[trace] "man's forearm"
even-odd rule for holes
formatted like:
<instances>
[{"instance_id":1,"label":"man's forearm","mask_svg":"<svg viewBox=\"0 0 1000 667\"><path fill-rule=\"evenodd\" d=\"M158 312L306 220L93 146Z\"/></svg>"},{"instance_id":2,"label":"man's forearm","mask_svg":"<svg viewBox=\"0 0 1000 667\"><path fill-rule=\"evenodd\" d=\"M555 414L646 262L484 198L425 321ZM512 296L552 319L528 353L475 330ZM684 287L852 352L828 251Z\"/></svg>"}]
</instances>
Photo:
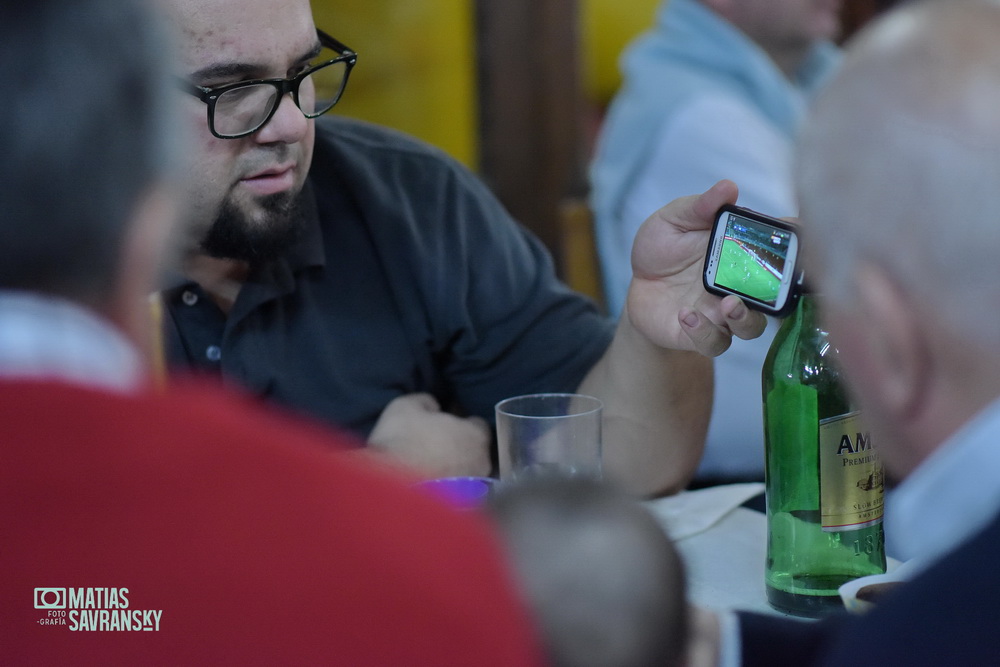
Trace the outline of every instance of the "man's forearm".
<instances>
[{"instance_id":1,"label":"man's forearm","mask_svg":"<svg viewBox=\"0 0 1000 667\"><path fill-rule=\"evenodd\" d=\"M698 353L666 349L656 346L631 325L626 311L622 316L612 344L602 359L593 367L579 387L580 392L596 396L604 402L603 423L603 455L605 475L636 495L649 496L679 491L689 482L701 458L712 402L712 360Z\"/></svg>"}]
</instances>

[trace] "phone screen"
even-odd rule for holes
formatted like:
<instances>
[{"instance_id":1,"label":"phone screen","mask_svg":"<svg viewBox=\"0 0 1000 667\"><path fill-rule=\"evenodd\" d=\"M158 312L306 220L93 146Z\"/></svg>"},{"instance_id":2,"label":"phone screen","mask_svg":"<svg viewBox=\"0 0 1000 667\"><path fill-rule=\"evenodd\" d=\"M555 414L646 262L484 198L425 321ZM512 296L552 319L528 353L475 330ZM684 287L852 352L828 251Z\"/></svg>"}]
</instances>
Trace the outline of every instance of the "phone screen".
<instances>
[{"instance_id":1,"label":"phone screen","mask_svg":"<svg viewBox=\"0 0 1000 667\"><path fill-rule=\"evenodd\" d=\"M742 297L750 303L761 304L766 312L784 311L791 286L798 246L797 236L790 224L737 207L725 207L719 212L706 264L705 279L706 287L713 287Z\"/></svg>"}]
</instances>

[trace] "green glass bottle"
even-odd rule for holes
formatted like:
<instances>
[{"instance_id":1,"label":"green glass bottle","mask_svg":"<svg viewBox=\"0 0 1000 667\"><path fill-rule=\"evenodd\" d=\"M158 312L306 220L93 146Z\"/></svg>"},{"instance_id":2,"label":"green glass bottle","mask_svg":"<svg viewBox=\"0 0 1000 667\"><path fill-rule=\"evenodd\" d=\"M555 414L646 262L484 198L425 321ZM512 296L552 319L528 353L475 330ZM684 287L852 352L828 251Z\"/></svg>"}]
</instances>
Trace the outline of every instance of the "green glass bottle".
<instances>
[{"instance_id":1,"label":"green glass bottle","mask_svg":"<svg viewBox=\"0 0 1000 667\"><path fill-rule=\"evenodd\" d=\"M884 476L870 433L864 429L841 384L835 364L836 350L830 345L827 333L819 327L814 297L804 293L795 311L783 322L769 350L762 372L766 467L765 472L768 530L765 584L769 603L779 611L816 618L842 606L837 588L844 583L860 576L883 573L886 567L882 523Z\"/></svg>"}]
</instances>

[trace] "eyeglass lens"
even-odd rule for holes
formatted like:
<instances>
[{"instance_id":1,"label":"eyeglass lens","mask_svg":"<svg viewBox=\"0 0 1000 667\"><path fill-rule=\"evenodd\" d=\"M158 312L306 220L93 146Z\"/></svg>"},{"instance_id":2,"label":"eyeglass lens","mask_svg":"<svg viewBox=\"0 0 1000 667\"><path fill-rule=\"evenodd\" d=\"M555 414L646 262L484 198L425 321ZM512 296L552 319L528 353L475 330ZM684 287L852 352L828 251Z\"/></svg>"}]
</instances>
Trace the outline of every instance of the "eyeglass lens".
<instances>
[{"instance_id":1,"label":"eyeglass lens","mask_svg":"<svg viewBox=\"0 0 1000 667\"><path fill-rule=\"evenodd\" d=\"M214 124L216 132L223 135L238 135L258 128L267 118L277 103L278 88L269 84L260 84L228 90L217 98L214 113ZM343 90L348 67L346 62L335 62L313 72L301 82L298 91L298 106L307 117L314 117L326 112L336 103ZM338 54L325 48L316 62L335 58Z\"/></svg>"}]
</instances>

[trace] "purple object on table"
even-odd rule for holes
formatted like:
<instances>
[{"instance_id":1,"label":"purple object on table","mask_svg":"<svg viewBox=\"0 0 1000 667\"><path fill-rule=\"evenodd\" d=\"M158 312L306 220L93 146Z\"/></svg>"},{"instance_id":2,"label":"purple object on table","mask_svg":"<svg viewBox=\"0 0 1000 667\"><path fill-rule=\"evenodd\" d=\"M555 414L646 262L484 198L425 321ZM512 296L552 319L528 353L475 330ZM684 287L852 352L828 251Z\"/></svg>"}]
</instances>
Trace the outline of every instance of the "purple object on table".
<instances>
[{"instance_id":1,"label":"purple object on table","mask_svg":"<svg viewBox=\"0 0 1000 667\"><path fill-rule=\"evenodd\" d=\"M495 480L487 477L452 477L431 480L420 483L419 486L428 490L435 495L445 500L457 508L469 509L481 506L485 500Z\"/></svg>"}]
</instances>

